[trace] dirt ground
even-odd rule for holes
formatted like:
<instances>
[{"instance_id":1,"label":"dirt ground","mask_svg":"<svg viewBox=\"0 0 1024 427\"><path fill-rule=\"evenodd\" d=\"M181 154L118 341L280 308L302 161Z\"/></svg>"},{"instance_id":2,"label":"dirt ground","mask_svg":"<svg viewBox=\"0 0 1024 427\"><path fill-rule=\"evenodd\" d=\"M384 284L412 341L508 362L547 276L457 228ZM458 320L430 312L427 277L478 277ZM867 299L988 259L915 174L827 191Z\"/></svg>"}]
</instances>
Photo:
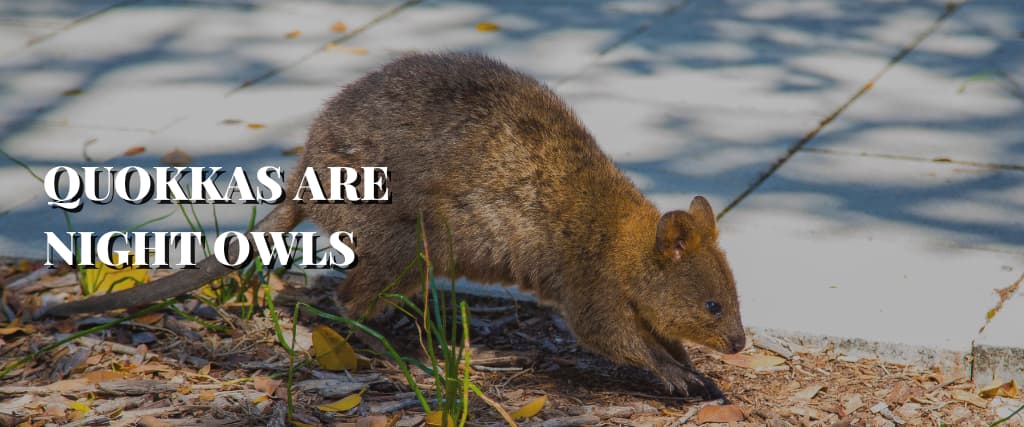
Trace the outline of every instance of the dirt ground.
<instances>
[{"instance_id":1,"label":"dirt ground","mask_svg":"<svg viewBox=\"0 0 1024 427\"><path fill-rule=\"evenodd\" d=\"M539 413L519 424L543 426L597 425L862 426L923 425L987 426L1023 404L1016 383L980 394L978 386L956 375L923 368L848 357L830 350L752 336L749 341L772 350L750 346L738 357L724 357L697 347L691 350L696 367L718 382L730 402L697 402L667 395L655 379L643 370L616 366L580 348L557 315L537 305L459 295L471 305L472 380L492 400L511 411L542 395L548 400ZM187 316L170 310L147 315L57 347L16 368L0 380L0 426L84 425L287 425L289 355L278 343L265 311L245 322L234 309L215 309L190 301L179 306ZM361 368L353 372L329 372L320 368L304 351L296 361L292 392L295 425L411 426L424 424L424 413L394 362L354 343L361 356ZM0 320L0 366L5 367L71 333L109 322L113 317L85 316L62 320L30 318L39 306L80 296L73 271L41 269L37 263L5 259L0 265L4 318ZM331 311L330 285L318 283L307 289L296 281L277 294L277 305L284 329L290 331L292 307L297 300ZM400 338L396 345L407 350L417 348L416 324L397 315L388 319L386 334ZM500 414L480 398L470 399L469 425L503 425ZM364 390L360 404L346 412L324 412L316 407ZM299 319L298 348L309 348L311 328L325 322L310 314ZM433 389L432 377L414 368L416 382L427 391ZM1024 425L1024 413L1001 425ZM222 326L221 332L203 326L200 322ZM343 334L343 325L326 323Z\"/></svg>"}]
</instances>

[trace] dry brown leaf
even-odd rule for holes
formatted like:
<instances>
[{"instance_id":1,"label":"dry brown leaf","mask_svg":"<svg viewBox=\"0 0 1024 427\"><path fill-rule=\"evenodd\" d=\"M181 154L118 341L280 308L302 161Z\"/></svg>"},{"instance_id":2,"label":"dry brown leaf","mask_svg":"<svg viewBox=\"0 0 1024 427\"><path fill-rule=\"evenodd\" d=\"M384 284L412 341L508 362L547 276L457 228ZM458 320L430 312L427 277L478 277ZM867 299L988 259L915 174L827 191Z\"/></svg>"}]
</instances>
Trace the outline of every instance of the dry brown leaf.
<instances>
[{"instance_id":1,"label":"dry brown leaf","mask_svg":"<svg viewBox=\"0 0 1024 427\"><path fill-rule=\"evenodd\" d=\"M980 397L976 394L967 391L961 390L953 390L950 395L956 400L972 404L981 408L987 408L988 402Z\"/></svg>"},{"instance_id":2,"label":"dry brown leaf","mask_svg":"<svg viewBox=\"0 0 1024 427\"><path fill-rule=\"evenodd\" d=\"M475 28L479 32L494 32L499 30L500 26L495 23L487 21L483 21L476 24Z\"/></svg>"},{"instance_id":3,"label":"dry brown leaf","mask_svg":"<svg viewBox=\"0 0 1024 427\"><path fill-rule=\"evenodd\" d=\"M277 380L270 377L264 376L254 376L253 381L254 389L261 392L265 393L269 395L273 395L275 391L282 382L281 380Z\"/></svg>"},{"instance_id":4,"label":"dry brown leaf","mask_svg":"<svg viewBox=\"0 0 1024 427\"><path fill-rule=\"evenodd\" d=\"M301 36L301 32L299 30L295 30L286 34L285 36L287 39L291 39L296 38Z\"/></svg>"},{"instance_id":5,"label":"dry brown leaf","mask_svg":"<svg viewBox=\"0 0 1024 427\"><path fill-rule=\"evenodd\" d=\"M161 163L166 164L172 166L186 166L192 163L192 157L187 153L179 149L175 149L160 158Z\"/></svg>"},{"instance_id":6,"label":"dry brown leaf","mask_svg":"<svg viewBox=\"0 0 1024 427\"><path fill-rule=\"evenodd\" d=\"M212 364L208 363L207 364L200 368L198 372L201 375L209 375L210 372L212 367Z\"/></svg>"},{"instance_id":7,"label":"dry brown leaf","mask_svg":"<svg viewBox=\"0 0 1024 427\"><path fill-rule=\"evenodd\" d=\"M1020 397L1018 387L1014 380L1010 380L1009 382L995 381L987 387L979 391L979 396L983 398L1004 397L1012 399L1016 399Z\"/></svg>"},{"instance_id":8,"label":"dry brown leaf","mask_svg":"<svg viewBox=\"0 0 1024 427\"><path fill-rule=\"evenodd\" d=\"M324 369L335 371L344 370L354 370L358 367L358 362L354 351L344 338L332 329L324 325L319 325L312 330L313 347L316 360Z\"/></svg>"},{"instance_id":9,"label":"dry brown leaf","mask_svg":"<svg viewBox=\"0 0 1024 427\"><path fill-rule=\"evenodd\" d=\"M94 371L86 373L83 376L89 383L94 384L110 381L116 381L125 379L126 377L124 373L110 370L105 370L101 371Z\"/></svg>"},{"instance_id":10,"label":"dry brown leaf","mask_svg":"<svg viewBox=\"0 0 1024 427\"><path fill-rule=\"evenodd\" d=\"M216 392L212 388L207 390L201 390L199 393L199 400L209 402L216 400Z\"/></svg>"},{"instance_id":11,"label":"dry brown leaf","mask_svg":"<svg viewBox=\"0 0 1024 427\"><path fill-rule=\"evenodd\" d=\"M123 152L124 157L125 156L132 156L140 154L144 152L145 152L145 147L141 146L135 146L127 149Z\"/></svg>"},{"instance_id":12,"label":"dry brown leaf","mask_svg":"<svg viewBox=\"0 0 1024 427\"><path fill-rule=\"evenodd\" d=\"M713 422L720 423L738 422L744 420L745 416L742 410L737 405L709 405L700 409L696 415L696 423L701 424Z\"/></svg>"},{"instance_id":13,"label":"dry brown leaf","mask_svg":"<svg viewBox=\"0 0 1024 427\"><path fill-rule=\"evenodd\" d=\"M518 420L532 417L538 414L547 402L547 396L545 395L534 399L511 413L511 418Z\"/></svg>"},{"instance_id":14,"label":"dry brown leaf","mask_svg":"<svg viewBox=\"0 0 1024 427\"><path fill-rule=\"evenodd\" d=\"M345 23L344 22L339 20L334 23L330 26L330 30L333 32L343 32L347 31L347 27Z\"/></svg>"},{"instance_id":15,"label":"dry brown leaf","mask_svg":"<svg viewBox=\"0 0 1024 427\"><path fill-rule=\"evenodd\" d=\"M26 334L30 334L35 332L36 330L34 326L30 324L24 325L20 325L20 322L16 319L15 321L4 327L0 327L0 336L12 335L19 332L23 332Z\"/></svg>"},{"instance_id":16,"label":"dry brown leaf","mask_svg":"<svg viewBox=\"0 0 1024 427\"><path fill-rule=\"evenodd\" d=\"M785 359L780 357L758 354L748 354L738 353L736 354L726 354L721 356L721 359L728 364L751 369L760 369L780 365L784 363Z\"/></svg>"},{"instance_id":17,"label":"dry brown leaf","mask_svg":"<svg viewBox=\"0 0 1024 427\"><path fill-rule=\"evenodd\" d=\"M135 320L135 322L144 324L153 325L162 320L165 314L161 312L156 312L137 317Z\"/></svg>"}]
</instances>

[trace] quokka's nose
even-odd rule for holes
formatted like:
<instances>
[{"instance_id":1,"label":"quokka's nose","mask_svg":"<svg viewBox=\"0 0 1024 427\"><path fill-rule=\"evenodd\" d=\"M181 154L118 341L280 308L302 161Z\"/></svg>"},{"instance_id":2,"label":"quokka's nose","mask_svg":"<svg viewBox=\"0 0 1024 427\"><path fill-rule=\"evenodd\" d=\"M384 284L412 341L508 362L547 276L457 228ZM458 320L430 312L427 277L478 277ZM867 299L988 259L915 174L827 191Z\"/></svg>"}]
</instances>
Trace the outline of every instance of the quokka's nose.
<instances>
[{"instance_id":1,"label":"quokka's nose","mask_svg":"<svg viewBox=\"0 0 1024 427\"><path fill-rule=\"evenodd\" d=\"M745 335L740 335L732 338L731 340L732 353L737 353L741 351L745 346L746 342Z\"/></svg>"}]
</instances>

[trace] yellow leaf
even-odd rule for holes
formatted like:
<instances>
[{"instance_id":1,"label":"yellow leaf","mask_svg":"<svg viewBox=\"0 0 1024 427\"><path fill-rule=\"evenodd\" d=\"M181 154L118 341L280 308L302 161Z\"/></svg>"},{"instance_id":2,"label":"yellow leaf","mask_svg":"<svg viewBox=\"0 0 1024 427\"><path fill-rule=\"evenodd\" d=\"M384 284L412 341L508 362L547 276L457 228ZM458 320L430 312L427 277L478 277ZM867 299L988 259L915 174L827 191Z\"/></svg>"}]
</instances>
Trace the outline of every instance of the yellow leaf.
<instances>
[{"instance_id":1,"label":"yellow leaf","mask_svg":"<svg viewBox=\"0 0 1024 427\"><path fill-rule=\"evenodd\" d=\"M1020 396L1017 385L1013 379L1008 382L995 381L988 387L979 391L979 396L984 398L1003 397L1011 399L1018 399Z\"/></svg>"},{"instance_id":2,"label":"yellow leaf","mask_svg":"<svg viewBox=\"0 0 1024 427\"><path fill-rule=\"evenodd\" d=\"M447 420L446 426L442 426L443 419L444 415L443 412L438 410L439 411L433 411L426 415L424 421L427 426L436 427L454 427L456 426L455 422L453 418L450 414L445 417Z\"/></svg>"},{"instance_id":3,"label":"yellow leaf","mask_svg":"<svg viewBox=\"0 0 1024 427\"><path fill-rule=\"evenodd\" d=\"M211 390L203 390L199 392L199 401L210 402L216 400L216 395L214 390L210 389ZM258 403L257 401L253 403Z\"/></svg>"},{"instance_id":4,"label":"yellow leaf","mask_svg":"<svg viewBox=\"0 0 1024 427\"><path fill-rule=\"evenodd\" d=\"M0 327L0 336L12 335L19 332L23 332L26 334L31 334L35 332L35 327L32 325L18 325L17 320L5 327Z\"/></svg>"},{"instance_id":5,"label":"yellow leaf","mask_svg":"<svg viewBox=\"0 0 1024 427\"><path fill-rule=\"evenodd\" d=\"M333 32L344 32L348 29L345 23L341 21L336 21L335 23L331 25L330 30Z\"/></svg>"},{"instance_id":6,"label":"yellow leaf","mask_svg":"<svg viewBox=\"0 0 1024 427\"><path fill-rule=\"evenodd\" d=\"M721 359L728 364L751 369L757 369L780 365L784 363L786 360L780 357L756 354L739 354L726 354L721 356Z\"/></svg>"},{"instance_id":7,"label":"yellow leaf","mask_svg":"<svg viewBox=\"0 0 1024 427\"><path fill-rule=\"evenodd\" d=\"M346 397L333 403L317 406L318 409L325 412L342 412L350 410L361 404L361 396L365 389L364 390Z\"/></svg>"},{"instance_id":8,"label":"yellow leaf","mask_svg":"<svg viewBox=\"0 0 1024 427\"><path fill-rule=\"evenodd\" d=\"M318 325L312 332L313 349L317 362L325 369L333 371L346 370L356 370L358 362L354 351L344 338L332 329L324 325Z\"/></svg>"},{"instance_id":9,"label":"yellow leaf","mask_svg":"<svg viewBox=\"0 0 1024 427\"><path fill-rule=\"evenodd\" d=\"M301 32L297 30L293 31L292 31L286 34L285 37L289 39L296 38L300 36L301 36Z\"/></svg>"},{"instance_id":10,"label":"yellow leaf","mask_svg":"<svg viewBox=\"0 0 1024 427\"><path fill-rule=\"evenodd\" d=\"M500 26L492 22L484 21L476 24L475 28L479 32L492 32L500 30Z\"/></svg>"},{"instance_id":11,"label":"yellow leaf","mask_svg":"<svg viewBox=\"0 0 1024 427\"><path fill-rule=\"evenodd\" d=\"M282 155L291 156L302 154L304 150L304 146L298 146L282 151Z\"/></svg>"},{"instance_id":12,"label":"yellow leaf","mask_svg":"<svg viewBox=\"0 0 1024 427\"><path fill-rule=\"evenodd\" d=\"M122 265L117 252L112 256L112 261L119 266L109 266L98 261L94 268L84 269L82 280L83 286L83 295L87 296L99 292L112 292L130 288L138 284L149 282L149 271L138 266Z\"/></svg>"},{"instance_id":13,"label":"yellow leaf","mask_svg":"<svg viewBox=\"0 0 1024 427\"><path fill-rule=\"evenodd\" d=\"M267 127L263 124L259 123L251 123L247 124L247 127L251 129L261 129Z\"/></svg>"},{"instance_id":14,"label":"yellow leaf","mask_svg":"<svg viewBox=\"0 0 1024 427\"><path fill-rule=\"evenodd\" d=\"M365 55L368 53L368 49L355 47L329 42L325 44L324 49L328 51L335 51L348 53L358 55Z\"/></svg>"},{"instance_id":15,"label":"yellow leaf","mask_svg":"<svg viewBox=\"0 0 1024 427\"><path fill-rule=\"evenodd\" d=\"M85 413L89 412L91 410L90 406L84 403L78 402L72 402L68 405L73 409L80 412Z\"/></svg>"},{"instance_id":16,"label":"yellow leaf","mask_svg":"<svg viewBox=\"0 0 1024 427\"><path fill-rule=\"evenodd\" d=\"M545 395L532 400L523 406L511 413L511 418L518 420L532 417L538 414L545 404L546 404L547 396Z\"/></svg>"}]
</instances>

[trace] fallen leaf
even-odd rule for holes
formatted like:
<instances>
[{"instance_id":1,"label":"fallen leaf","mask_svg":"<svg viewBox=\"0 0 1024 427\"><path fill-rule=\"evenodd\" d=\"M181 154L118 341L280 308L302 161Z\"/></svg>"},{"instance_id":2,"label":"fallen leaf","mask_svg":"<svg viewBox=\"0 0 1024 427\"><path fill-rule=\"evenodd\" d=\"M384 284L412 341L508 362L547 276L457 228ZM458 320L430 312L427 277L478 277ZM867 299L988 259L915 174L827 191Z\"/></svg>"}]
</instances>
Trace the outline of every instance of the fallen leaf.
<instances>
[{"instance_id":1,"label":"fallen leaf","mask_svg":"<svg viewBox=\"0 0 1024 427\"><path fill-rule=\"evenodd\" d=\"M336 51L348 53L358 55L364 55L368 53L368 50L364 48L359 48L330 42L325 44L324 49L328 51Z\"/></svg>"},{"instance_id":2,"label":"fallen leaf","mask_svg":"<svg viewBox=\"0 0 1024 427\"><path fill-rule=\"evenodd\" d=\"M124 157L125 156L132 156L140 154L144 152L145 152L145 147L141 146L135 146L127 149L123 152Z\"/></svg>"},{"instance_id":3,"label":"fallen leaf","mask_svg":"<svg viewBox=\"0 0 1024 427\"><path fill-rule=\"evenodd\" d=\"M499 30L500 26L495 23L487 21L483 21L476 24L475 28L479 32L494 32Z\"/></svg>"},{"instance_id":4,"label":"fallen leaf","mask_svg":"<svg viewBox=\"0 0 1024 427\"><path fill-rule=\"evenodd\" d=\"M79 402L70 402L68 406L73 409L80 412L85 413L86 413L92 410L91 409L89 405L85 403Z\"/></svg>"},{"instance_id":5,"label":"fallen leaf","mask_svg":"<svg viewBox=\"0 0 1024 427\"><path fill-rule=\"evenodd\" d=\"M347 31L347 27L345 23L341 21L337 21L330 26L330 30L333 32L343 32Z\"/></svg>"},{"instance_id":6,"label":"fallen leaf","mask_svg":"<svg viewBox=\"0 0 1024 427\"><path fill-rule=\"evenodd\" d=\"M21 325L19 320L16 318L14 322L11 323L4 327L0 327L0 336L12 335L19 332L22 332L26 334L33 334L36 330L34 326L30 324L25 325Z\"/></svg>"},{"instance_id":7,"label":"fallen leaf","mask_svg":"<svg viewBox=\"0 0 1024 427\"><path fill-rule=\"evenodd\" d=\"M209 375L210 372L212 367L212 364L208 363L207 364L200 368L198 371L199 374L204 376Z\"/></svg>"},{"instance_id":8,"label":"fallen leaf","mask_svg":"<svg viewBox=\"0 0 1024 427\"><path fill-rule=\"evenodd\" d=\"M149 314L138 317L135 320L135 322L144 324L153 325L162 320L165 314L161 312L155 312Z\"/></svg>"},{"instance_id":9,"label":"fallen leaf","mask_svg":"<svg viewBox=\"0 0 1024 427\"><path fill-rule=\"evenodd\" d=\"M203 390L199 392L199 398L201 401L210 402L215 400L216 396L215 390L210 389L208 390Z\"/></svg>"},{"instance_id":10,"label":"fallen leaf","mask_svg":"<svg viewBox=\"0 0 1024 427\"><path fill-rule=\"evenodd\" d=\"M316 360L324 369L335 371L344 370L356 370L358 363L355 352L345 339L332 329L324 325L318 325L312 332L313 347Z\"/></svg>"},{"instance_id":11,"label":"fallen leaf","mask_svg":"<svg viewBox=\"0 0 1024 427\"><path fill-rule=\"evenodd\" d=\"M433 427L442 427L442 418L444 414L440 411L433 411L426 415L424 419L426 425ZM447 423L444 427L452 427L456 426L455 422L451 415L447 415Z\"/></svg>"},{"instance_id":12,"label":"fallen leaf","mask_svg":"<svg viewBox=\"0 0 1024 427\"><path fill-rule=\"evenodd\" d=\"M263 124L259 123L251 123L247 124L247 127L251 129L261 129L267 127Z\"/></svg>"},{"instance_id":13,"label":"fallen leaf","mask_svg":"<svg viewBox=\"0 0 1024 427\"><path fill-rule=\"evenodd\" d=\"M161 157L160 161L164 164L172 166L185 166L189 165L192 161L191 156L187 153L179 149L174 149Z\"/></svg>"},{"instance_id":14,"label":"fallen leaf","mask_svg":"<svg viewBox=\"0 0 1024 427\"><path fill-rule=\"evenodd\" d=\"M299 30L295 30L288 33L284 36L288 39L292 39L301 36L301 32Z\"/></svg>"},{"instance_id":15,"label":"fallen leaf","mask_svg":"<svg viewBox=\"0 0 1024 427\"><path fill-rule=\"evenodd\" d=\"M254 389L272 396L277 387L283 382L280 380L276 380L266 376L254 376L253 381Z\"/></svg>"},{"instance_id":16,"label":"fallen leaf","mask_svg":"<svg viewBox=\"0 0 1024 427\"><path fill-rule=\"evenodd\" d=\"M972 404L981 408L987 408L988 402L977 395L973 393L962 390L953 390L951 394L954 399L964 402Z\"/></svg>"},{"instance_id":17,"label":"fallen leaf","mask_svg":"<svg viewBox=\"0 0 1024 427\"><path fill-rule=\"evenodd\" d=\"M1016 399L1020 397L1017 385L1013 379L1008 382L995 381L987 387L979 391L979 396L983 398L1004 397L1012 399Z\"/></svg>"},{"instance_id":18,"label":"fallen leaf","mask_svg":"<svg viewBox=\"0 0 1024 427\"><path fill-rule=\"evenodd\" d=\"M545 395L534 399L524 405L518 409L511 413L511 417L516 420L528 418L537 415L547 402L547 396Z\"/></svg>"},{"instance_id":19,"label":"fallen leaf","mask_svg":"<svg viewBox=\"0 0 1024 427\"><path fill-rule=\"evenodd\" d=\"M804 401L809 401L813 399L818 393L820 391L826 387L821 384L814 384L803 389L793 395L793 400Z\"/></svg>"},{"instance_id":20,"label":"fallen leaf","mask_svg":"<svg viewBox=\"0 0 1024 427\"><path fill-rule=\"evenodd\" d=\"M82 292L85 297L100 292L107 293L130 288L149 281L149 270L135 265L127 265L119 267L106 265L97 260L94 268L84 270L82 274ZM113 253L112 260L116 265L121 263L118 253Z\"/></svg>"},{"instance_id":21,"label":"fallen leaf","mask_svg":"<svg viewBox=\"0 0 1024 427\"><path fill-rule=\"evenodd\" d=\"M736 354L726 354L721 356L722 360L731 365L752 369L758 369L781 365L785 362L784 358L773 356L757 354L748 354L738 353Z\"/></svg>"},{"instance_id":22,"label":"fallen leaf","mask_svg":"<svg viewBox=\"0 0 1024 427\"><path fill-rule=\"evenodd\" d=\"M363 389L363 391L350 395L342 399L332 403L318 406L318 409L325 412L342 412L350 410L360 404L362 400L362 393L367 389Z\"/></svg>"},{"instance_id":23,"label":"fallen leaf","mask_svg":"<svg viewBox=\"0 0 1024 427\"><path fill-rule=\"evenodd\" d=\"M737 405L709 405L702 408L697 412L696 419L696 424L701 424L713 422L718 423L725 423L743 421L745 417L742 410Z\"/></svg>"},{"instance_id":24,"label":"fallen leaf","mask_svg":"<svg viewBox=\"0 0 1024 427\"><path fill-rule=\"evenodd\" d=\"M293 148L282 151L282 155L289 156L302 154L304 150L304 146L298 146Z\"/></svg>"},{"instance_id":25,"label":"fallen leaf","mask_svg":"<svg viewBox=\"0 0 1024 427\"><path fill-rule=\"evenodd\" d=\"M66 90L61 94L64 96L76 96L82 94L84 91L82 89L77 88L73 89Z\"/></svg>"},{"instance_id":26,"label":"fallen leaf","mask_svg":"<svg viewBox=\"0 0 1024 427\"><path fill-rule=\"evenodd\" d=\"M86 373L82 376L90 383L97 384L104 382L123 380L127 377L123 373L110 370L104 370L102 371L94 371Z\"/></svg>"}]
</instances>

